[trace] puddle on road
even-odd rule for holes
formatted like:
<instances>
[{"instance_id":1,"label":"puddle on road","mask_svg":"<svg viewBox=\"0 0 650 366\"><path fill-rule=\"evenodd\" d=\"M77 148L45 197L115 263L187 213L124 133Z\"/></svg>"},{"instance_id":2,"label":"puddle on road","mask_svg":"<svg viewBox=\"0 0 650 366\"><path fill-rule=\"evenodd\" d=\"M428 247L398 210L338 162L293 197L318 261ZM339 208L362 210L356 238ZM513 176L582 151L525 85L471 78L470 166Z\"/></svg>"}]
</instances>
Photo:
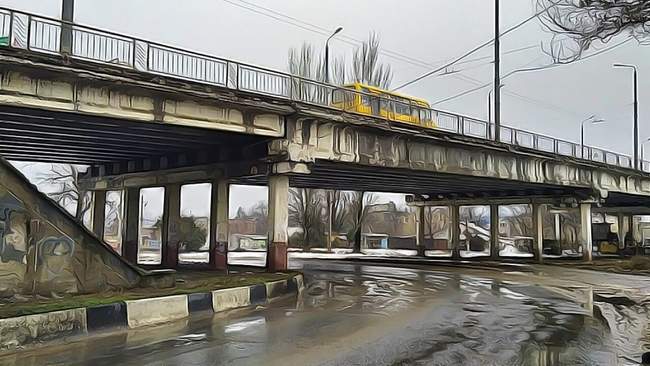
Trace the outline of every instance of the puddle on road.
<instances>
[{"instance_id":1,"label":"puddle on road","mask_svg":"<svg viewBox=\"0 0 650 366\"><path fill-rule=\"evenodd\" d=\"M619 354L638 361L650 343L648 305L630 306L593 302L593 294L584 288L564 289L558 292L533 284L520 283L445 271L432 272L413 270L358 266L353 272L333 274L330 270L320 273L317 267L307 271L307 288L304 295L304 309L335 307L348 312L357 310L363 316L395 317L403 318L402 330L395 332L387 329L365 345L365 354L360 354L354 346L347 350L338 349L337 357L321 364L455 365L633 365ZM411 311L419 304L429 304L411 321L400 312Z\"/></svg>"},{"instance_id":2,"label":"puddle on road","mask_svg":"<svg viewBox=\"0 0 650 366\"><path fill-rule=\"evenodd\" d=\"M164 326L86 340L56 349L46 349L0 358L0 365L89 364L94 366L111 365L447 365L635 365L621 356L638 360L650 343L649 304L630 303L620 298L606 298L580 287L542 286L543 278L531 276L528 282L521 277L498 272L448 268L425 270L333 263L305 263L306 288L301 295L245 311L237 311L226 314L211 314Z\"/></svg>"}]
</instances>

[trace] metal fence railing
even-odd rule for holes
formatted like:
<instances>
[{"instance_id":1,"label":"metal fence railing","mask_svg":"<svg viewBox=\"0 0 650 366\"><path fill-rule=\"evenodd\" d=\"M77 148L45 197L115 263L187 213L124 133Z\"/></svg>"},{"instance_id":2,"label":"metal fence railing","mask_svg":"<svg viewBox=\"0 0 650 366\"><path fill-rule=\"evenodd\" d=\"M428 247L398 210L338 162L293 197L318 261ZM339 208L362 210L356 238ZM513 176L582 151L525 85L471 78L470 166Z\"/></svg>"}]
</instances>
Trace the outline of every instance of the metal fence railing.
<instances>
[{"instance_id":1,"label":"metal fence railing","mask_svg":"<svg viewBox=\"0 0 650 366\"><path fill-rule=\"evenodd\" d=\"M439 130L477 138L488 139L495 134L492 125L485 121L437 110L425 110L420 106L319 82L282 72L245 64L160 44L90 27L74 24L0 7L0 46L56 54L66 53L72 58L101 63L107 63L144 72L156 74L248 92L297 101L355 113L359 111L359 103L368 108L363 113L386 119L389 115L426 116L434 121ZM502 126L498 134L501 142L544 152L584 159L606 164L628 168L632 168L634 164L629 156L573 143L551 137L509 127ZM650 162L643 161L640 166L643 171L650 172ZM70 44L63 50L62 43L63 35L70 39Z\"/></svg>"}]
</instances>

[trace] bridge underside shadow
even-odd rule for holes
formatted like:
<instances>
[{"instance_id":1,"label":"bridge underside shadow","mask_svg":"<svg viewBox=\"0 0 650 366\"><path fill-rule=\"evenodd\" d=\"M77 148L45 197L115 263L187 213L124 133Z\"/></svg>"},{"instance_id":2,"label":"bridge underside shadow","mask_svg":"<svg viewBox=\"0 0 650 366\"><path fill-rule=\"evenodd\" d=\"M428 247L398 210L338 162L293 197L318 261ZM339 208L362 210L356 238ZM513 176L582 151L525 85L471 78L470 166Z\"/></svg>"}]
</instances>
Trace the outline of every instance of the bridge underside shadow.
<instances>
[{"instance_id":1,"label":"bridge underside shadow","mask_svg":"<svg viewBox=\"0 0 650 366\"><path fill-rule=\"evenodd\" d=\"M561 187L550 185L526 183L501 179L433 172L416 171L408 169L387 167L383 168L371 167L348 163L337 163L319 160L309 166L310 174L288 174L291 187L305 188L397 193L405 193L419 195L425 195L441 199L446 198L471 198L549 196L574 195L587 198L592 194L591 190L577 188ZM235 182L245 184L264 185L268 183L266 176L238 177Z\"/></svg>"},{"instance_id":2,"label":"bridge underside shadow","mask_svg":"<svg viewBox=\"0 0 650 366\"><path fill-rule=\"evenodd\" d=\"M241 159L246 154L256 157L261 156L245 149L246 146L259 146L260 153L264 153L267 137L159 123L143 122L84 115L77 113L56 112L29 108L1 106L0 111L0 155L9 160L14 160L95 165L102 164L126 164L130 161L137 161L155 157L185 155L180 162L169 161L170 165L159 168L222 161L226 159Z\"/></svg>"}]
</instances>

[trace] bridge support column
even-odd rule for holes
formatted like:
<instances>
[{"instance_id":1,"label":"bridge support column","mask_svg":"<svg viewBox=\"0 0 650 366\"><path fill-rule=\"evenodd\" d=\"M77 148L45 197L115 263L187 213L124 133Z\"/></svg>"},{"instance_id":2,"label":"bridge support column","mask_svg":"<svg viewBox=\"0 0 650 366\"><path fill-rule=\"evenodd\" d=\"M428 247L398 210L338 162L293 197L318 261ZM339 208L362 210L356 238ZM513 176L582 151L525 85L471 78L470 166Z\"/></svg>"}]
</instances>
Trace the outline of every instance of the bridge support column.
<instances>
[{"instance_id":1,"label":"bridge support column","mask_svg":"<svg viewBox=\"0 0 650 366\"><path fill-rule=\"evenodd\" d=\"M139 227L140 193L139 188L127 188L125 191L125 220L123 242L123 256L129 261L134 264L136 264L138 255L138 244L139 238L138 231Z\"/></svg>"},{"instance_id":2,"label":"bridge support column","mask_svg":"<svg viewBox=\"0 0 650 366\"><path fill-rule=\"evenodd\" d=\"M424 212L427 207L420 206L416 206L416 219L417 225L416 234L417 232L416 238L417 252L418 256L425 257L425 217Z\"/></svg>"},{"instance_id":3,"label":"bridge support column","mask_svg":"<svg viewBox=\"0 0 650 366\"><path fill-rule=\"evenodd\" d=\"M212 184L212 196L211 209L212 215L216 216L216 220L212 220L210 240L210 267L219 270L227 270L228 266L227 262L228 256L229 224L229 184L227 180L220 180Z\"/></svg>"},{"instance_id":4,"label":"bridge support column","mask_svg":"<svg viewBox=\"0 0 650 366\"><path fill-rule=\"evenodd\" d=\"M459 205L450 205L451 236L452 250L452 259L461 259L460 252L460 233L460 209Z\"/></svg>"},{"instance_id":5,"label":"bridge support column","mask_svg":"<svg viewBox=\"0 0 650 366\"><path fill-rule=\"evenodd\" d=\"M499 205L493 203L490 207L490 258L494 260L498 260L499 258L500 245L499 240Z\"/></svg>"},{"instance_id":6,"label":"bridge support column","mask_svg":"<svg viewBox=\"0 0 650 366\"><path fill-rule=\"evenodd\" d=\"M532 204L533 244L533 251L534 257L538 263L543 263L543 219L542 215L541 204L537 203Z\"/></svg>"},{"instance_id":7,"label":"bridge support column","mask_svg":"<svg viewBox=\"0 0 650 366\"><path fill-rule=\"evenodd\" d=\"M625 243L625 235L626 235L628 231L628 227L627 215L626 217L624 213L621 212L620 211L616 217L618 230L619 231L615 234L618 234L618 242L622 244L623 243Z\"/></svg>"},{"instance_id":8,"label":"bridge support column","mask_svg":"<svg viewBox=\"0 0 650 366\"><path fill-rule=\"evenodd\" d=\"M99 239L103 239L105 220L106 191L95 191L94 193L93 208L92 206L93 213L92 224L93 232Z\"/></svg>"},{"instance_id":9,"label":"bridge support column","mask_svg":"<svg viewBox=\"0 0 650 366\"><path fill-rule=\"evenodd\" d=\"M178 265L178 257L180 233L180 191L181 187L180 184L170 184L165 187L165 207L163 215L163 225L166 225L167 229L163 234L163 263L165 268L176 268Z\"/></svg>"},{"instance_id":10,"label":"bridge support column","mask_svg":"<svg viewBox=\"0 0 650 366\"><path fill-rule=\"evenodd\" d=\"M582 203L580 204L581 234L580 238L583 246L583 260L590 262L592 261L592 251L593 247L592 236L592 216L591 211L592 203Z\"/></svg>"},{"instance_id":11,"label":"bridge support column","mask_svg":"<svg viewBox=\"0 0 650 366\"><path fill-rule=\"evenodd\" d=\"M288 176L279 175L269 177L268 204L268 222L269 232L268 243L267 266L269 271L281 271L287 269L287 253L288 231L288 202L289 180Z\"/></svg>"}]
</instances>

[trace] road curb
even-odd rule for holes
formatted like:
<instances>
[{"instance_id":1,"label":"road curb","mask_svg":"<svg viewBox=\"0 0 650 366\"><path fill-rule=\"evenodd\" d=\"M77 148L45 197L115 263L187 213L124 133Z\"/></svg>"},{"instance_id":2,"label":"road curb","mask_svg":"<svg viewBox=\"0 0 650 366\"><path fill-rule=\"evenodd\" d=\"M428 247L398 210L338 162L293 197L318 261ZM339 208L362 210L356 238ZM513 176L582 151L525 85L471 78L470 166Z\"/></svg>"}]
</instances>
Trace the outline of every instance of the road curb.
<instances>
[{"instance_id":1,"label":"road curb","mask_svg":"<svg viewBox=\"0 0 650 366\"><path fill-rule=\"evenodd\" d=\"M222 312L250 306L266 304L273 299L291 294L299 294L304 288L303 274L297 274L285 280L205 292L132 300L121 301L109 304L0 319L0 351L12 351L38 345L45 345L51 341L65 342L66 338L86 336L108 330L141 328L170 322L188 317L192 314L209 311Z\"/></svg>"}]
</instances>

